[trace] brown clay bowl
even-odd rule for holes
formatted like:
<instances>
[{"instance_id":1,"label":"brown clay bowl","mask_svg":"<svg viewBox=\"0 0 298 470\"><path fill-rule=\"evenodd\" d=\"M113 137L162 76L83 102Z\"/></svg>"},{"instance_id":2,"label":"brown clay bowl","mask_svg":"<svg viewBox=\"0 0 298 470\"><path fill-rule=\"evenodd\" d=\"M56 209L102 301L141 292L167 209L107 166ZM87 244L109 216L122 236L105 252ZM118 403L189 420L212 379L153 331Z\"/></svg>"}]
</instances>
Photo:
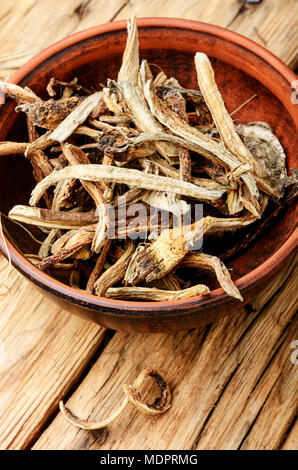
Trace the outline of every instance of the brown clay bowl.
<instances>
[{"instance_id":1,"label":"brown clay bowl","mask_svg":"<svg viewBox=\"0 0 298 470\"><path fill-rule=\"evenodd\" d=\"M220 27L187 20L162 18L148 18L138 20L141 55L150 62L161 66L167 74L177 77L184 86L196 88L197 84L193 59L196 51L202 51L212 58L217 82L225 100L228 110L232 111L254 94L259 96L237 113L237 117L241 122L266 121L272 126L286 151L288 167L297 167L298 129L298 106L291 102L291 83L297 78L281 61L265 49L246 38ZM65 309L98 323L114 329L135 330L146 332L174 332L181 329L189 329L215 320L236 310L241 304L225 294L221 288L216 288L206 297L195 297L185 300L162 302L134 302L111 300L82 293L58 281L34 267L22 254L36 251L36 247L32 241L22 230L3 218L3 226L13 265L25 276ZM67 80L77 76L83 85L88 86L103 82L109 77L116 78L126 40L126 22L120 21L91 28L68 37L41 52L22 67L11 78L11 82L30 87L38 94L45 95L45 86L52 76ZM232 275L246 302L267 284L293 253L297 245L296 209L292 204L262 236L232 262ZM0 158L0 210L6 214L14 204L27 204L34 184L30 164L20 156ZM9 101L0 109L0 140L23 140L25 119L14 112L15 102ZM5 252L2 238L0 248Z\"/></svg>"}]
</instances>

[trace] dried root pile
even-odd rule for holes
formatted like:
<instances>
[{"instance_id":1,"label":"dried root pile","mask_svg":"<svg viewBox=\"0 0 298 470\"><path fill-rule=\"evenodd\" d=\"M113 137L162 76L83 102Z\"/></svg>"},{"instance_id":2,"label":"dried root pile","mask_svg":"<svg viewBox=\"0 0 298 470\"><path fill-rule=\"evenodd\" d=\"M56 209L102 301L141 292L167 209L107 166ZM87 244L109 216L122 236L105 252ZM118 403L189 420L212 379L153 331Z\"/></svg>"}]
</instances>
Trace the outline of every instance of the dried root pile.
<instances>
[{"instance_id":1,"label":"dried root pile","mask_svg":"<svg viewBox=\"0 0 298 470\"><path fill-rule=\"evenodd\" d=\"M27 254L28 258L41 269L55 275L62 273L72 287L97 295L118 299L147 300L170 300L208 294L209 288L204 284L183 278L183 270L207 270L215 275L227 294L242 301L242 296L232 280L229 272L219 257L194 248L202 238L220 240L223 233L249 227L262 218L268 204L274 204L275 210L283 206L285 188L295 187L295 178L287 175L285 154L278 140L266 122L235 126L217 87L211 63L206 55L198 52L194 58L199 90L185 89L174 77L167 77L163 71L154 76L146 59L140 62L137 25L134 17L128 24L128 39L117 81L109 80L101 91L90 90L79 84L77 79L65 82L52 78L47 88L50 99L44 101L31 90L0 81L0 91L17 102L17 109L27 114L28 142L0 142L0 155L23 154L30 160L37 184L32 193L29 206L14 206L8 215L14 221L39 227L44 238L38 254ZM193 208L198 204L204 204L204 218L195 218ZM188 223L176 224L175 219L189 214ZM135 224L135 209L140 206L144 209ZM230 248L232 255L240 248ZM250 236L244 232L245 244Z\"/></svg>"}]
</instances>

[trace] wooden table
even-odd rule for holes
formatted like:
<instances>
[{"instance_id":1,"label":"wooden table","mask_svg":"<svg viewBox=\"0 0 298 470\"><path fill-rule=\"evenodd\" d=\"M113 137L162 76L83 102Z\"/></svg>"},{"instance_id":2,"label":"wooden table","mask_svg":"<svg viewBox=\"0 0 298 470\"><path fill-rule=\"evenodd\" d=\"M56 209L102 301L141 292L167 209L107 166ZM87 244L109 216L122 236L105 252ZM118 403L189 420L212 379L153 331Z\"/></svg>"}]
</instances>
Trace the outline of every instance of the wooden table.
<instances>
[{"instance_id":1,"label":"wooden table","mask_svg":"<svg viewBox=\"0 0 298 470\"><path fill-rule=\"evenodd\" d=\"M110 331L67 314L45 298L14 269L9 276L10 293L0 297L0 448L6 449L293 449L298 441L298 425L295 421L295 389L297 385L297 357L293 342L298 339L297 325L294 321L295 305L297 298L297 263L293 258L265 290L247 306L236 313L204 328L174 335L144 335ZM8 0L1 5L0 32L0 78L8 78L14 69L46 46L72 33L96 24L128 17L134 11L139 16L168 16L189 18L222 25L247 36L271 50L293 68L297 67L295 29L298 10L297 0L264 0L256 9L246 9L236 0L191 0L182 2L178 0L62 0ZM113 411L122 398L121 383L132 383L141 369L152 365L164 372L174 394L171 410L159 417L143 415L130 405L119 419L106 430L88 432L72 427L61 417L57 403L62 397L73 411L90 420L101 419ZM3 256L0 260L1 278L8 264Z\"/></svg>"}]
</instances>

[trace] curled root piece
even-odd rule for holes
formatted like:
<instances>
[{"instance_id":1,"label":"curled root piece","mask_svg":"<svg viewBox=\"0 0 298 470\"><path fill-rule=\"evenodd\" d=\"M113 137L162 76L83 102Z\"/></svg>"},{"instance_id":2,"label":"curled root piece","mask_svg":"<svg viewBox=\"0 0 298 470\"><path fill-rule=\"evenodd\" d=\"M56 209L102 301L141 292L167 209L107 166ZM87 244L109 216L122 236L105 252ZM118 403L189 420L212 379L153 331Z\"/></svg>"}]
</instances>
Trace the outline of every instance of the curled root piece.
<instances>
[{"instance_id":1,"label":"curled root piece","mask_svg":"<svg viewBox=\"0 0 298 470\"><path fill-rule=\"evenodd\" d=\"M82 429L89 430L96 430L107 426L113 422L124 410L129 402L139 410L146 414L154 415L163 413L169 409L171 402L171 393L168 385L163 377L156 369L149 368L141 371L132 386L125 384L123 386L123 390L125 394L125 397L122 403L110 417L98 422L88 422L76 416L72 411L65 407L62 400L59 403L60 410L65 419L73 425ZM153 377L162 392L152 405L147 404L140 399L138 388L140 387L147 376Z\"/></svg>"},{"instance_id":2,"label":"curled root piece","mask_svg":"<svg viewBox=\"0 0 298 470\"><path fill-rule=\"evenodd\" d=\"M123 390L126 396L130 403L134 405L138 410L148 414L154 415L163 413L169 409L171 402L171 393L168 385L162 375L155 369L148 368L150 369L145 369L140 373L133 386L124 384L123 386ZM161 395L156 399L153 405L146 404L145 402L141 400L139 392L137 388L140 387L144 380L148 376L153 378L157 384L161 391Z\"/></svg>"}]
</instances>

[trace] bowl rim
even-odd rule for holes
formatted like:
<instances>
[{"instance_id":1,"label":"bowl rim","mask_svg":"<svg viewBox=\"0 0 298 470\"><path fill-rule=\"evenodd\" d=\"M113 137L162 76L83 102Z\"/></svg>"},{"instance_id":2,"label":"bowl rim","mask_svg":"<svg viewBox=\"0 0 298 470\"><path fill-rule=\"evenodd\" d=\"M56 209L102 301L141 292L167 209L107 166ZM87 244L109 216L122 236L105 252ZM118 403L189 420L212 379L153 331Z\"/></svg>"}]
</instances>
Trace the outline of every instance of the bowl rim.
<instances>
[{"instance_id":1,"label":"bowl rim","mask_svg":"<svg viewBox=\"0 0 298 470\"><path fill-rule=\"evenodd\" d=\"M39 269L29 262L15 246L4 236L4 240L0 233L0 249L7 259L6 245L10 255L12 264L26 277L40 287L53 294L71 303L78 304L82 307L122 315L132 314L137 316L148 315L173 314L197 310L203 306L215 307L231 299L221 287L211 291L206 297L198 296L172 301L155 302L127 301L111 299L97 296L77 290L60 282ZM161 27L186 29L211 34L220 38L225 39L248 50L266 62L277 71L290 85L297 77L279 58L257 43L239 34L219 26L192 20L178 18L156 17L138 18L137 23L140 28ZM57 42L46 48L32 58L21 67L10 77L9 82L17 84L23 79L34 69L43 63L47 59L66 48L80 42L98 35L126 29L126 20L115 21L89 28L71 35ZM298 227L286 241L271 257L244 276L234 282L242 294L262 281L281 266L283 262L296 248L298 239Z\"/></svg>"}]
</instances>

